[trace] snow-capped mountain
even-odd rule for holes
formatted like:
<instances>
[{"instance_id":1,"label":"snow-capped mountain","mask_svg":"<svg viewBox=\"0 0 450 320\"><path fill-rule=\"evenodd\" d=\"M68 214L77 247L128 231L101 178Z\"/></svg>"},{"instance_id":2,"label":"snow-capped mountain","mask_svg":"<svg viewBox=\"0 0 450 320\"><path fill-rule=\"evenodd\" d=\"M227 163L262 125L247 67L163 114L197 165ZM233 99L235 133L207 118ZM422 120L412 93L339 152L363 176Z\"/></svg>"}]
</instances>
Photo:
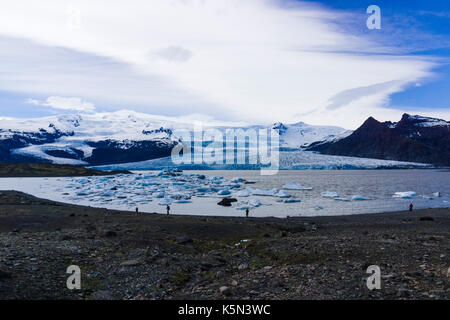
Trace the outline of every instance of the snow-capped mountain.
<instances>
[{"instance_id":1,"label":"snow-capped mountain","mask_svg":"<svg viewBox=\"0 0 450 320\"><path fill-rule=\"evenodd\" d=\"M7 118L0 119L0 162L48 162L64 164L87 165L102 165L135 162L161 158L169 156L174 146L178 143L180 139L173 133L178 129L192 130L192 124L175 118L156 116L125 110L115 112L74 115L64 115L51 117L31 119L17 119ZM301 122L294 124L275 123L272 127L279 130L280 136L280 147L287 149L297 149L317 141L333 139L351 134L351 132L339 127L313 126ZM266 126L235 127L244 129L253 128L269 128ZM226 129L222 126L215 126L218 130Z\"/></svg>"},{"instance_id":2,"label":"snow-capped mountain","mask_svg":"<svg viewBox=\"0 0 450 320\"><path fill-rule=\"evenodd\" d=\"M357 157L425 163L429 163L437 165L450 166L450 122L444 120L414 115L404 114L399 122L380 122L371 117L365 121L363 125L348 136L337 140L317 142L308 147L308 150L317 151L324 154Z\"/></svg>"}]
</instances>

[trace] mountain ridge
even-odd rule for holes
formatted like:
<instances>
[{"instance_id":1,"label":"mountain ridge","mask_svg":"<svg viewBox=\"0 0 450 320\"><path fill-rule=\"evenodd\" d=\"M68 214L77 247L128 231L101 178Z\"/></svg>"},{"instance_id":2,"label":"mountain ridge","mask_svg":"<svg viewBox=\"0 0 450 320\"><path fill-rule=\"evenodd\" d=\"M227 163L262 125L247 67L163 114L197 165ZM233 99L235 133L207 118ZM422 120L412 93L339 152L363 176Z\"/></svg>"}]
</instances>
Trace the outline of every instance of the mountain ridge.
<instances>
[{"instance_id":1,"label":"mountain ridge","mask_svg":"<svg viewBox=\"0 0 450 320\"><path fill-rule=\"evenodd\" d=\"M356 130L350 135L336 141L323 141L314 143L307 147L306 150L319 152L323 154L356 157L364 157L377 159L414 162L421 163L429 163L442 166L450 166L450 122L440 119L416 115L412 115L405 113L399 122L379 122L371 116Z\"/></svg>"},{"instance_id":2,"label":"mountain ridge","mask_svg":"<svg viewBox=\"0 0 450 320\"><path fill-rule=\"evenodd\" d=\"M103 165L134 162L163 158L169 156L174 146L179 143L179 138L173 133L178 129L185 129L192 130L192 124L175 119L139 113L132 111L123 110L109 113L66 115L32 119L2 119L0 126L0 162L46 162L62 164L87 165ZM235 129L260 129L280 126L280 148L297 150L315 141L335 138L348 131L340 127L324 126L313 126L300 122L293 124L276 123L271 126L258 125L246 126L236 126ZM221 125L210 127L218 129L226 129Z\"/></svg>"}]
</instances>

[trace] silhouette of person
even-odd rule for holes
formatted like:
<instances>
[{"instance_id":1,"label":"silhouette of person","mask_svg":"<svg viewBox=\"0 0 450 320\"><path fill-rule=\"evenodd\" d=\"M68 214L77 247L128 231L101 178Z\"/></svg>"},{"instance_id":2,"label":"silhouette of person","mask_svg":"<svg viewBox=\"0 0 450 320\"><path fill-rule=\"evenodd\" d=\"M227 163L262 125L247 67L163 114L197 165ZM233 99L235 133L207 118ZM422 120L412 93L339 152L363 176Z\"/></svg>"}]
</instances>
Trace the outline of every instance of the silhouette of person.
<instances>
[{"instance_id":1,"label":"silhouette of person","mask_svg":"<svg viewBox=\"0 0 450 320\"><path fill-rule=\"evenodd\" d=\"M412 212L413 210L413 205L411 202L409 206L409 211Z\"/></svg>"},{"instance_id":2,"label":"silhouette of person","mask_svg":"<svg viewBox=\"0 0 450 320\"><path fill-rule=\"evenodd\" d=\"M168 204L166 208L167 210L167 215L169 215L170 211L170 207Z\"/></svg>"},{"instance_id":3,"label":"silhouette of person","mask_svg":"<svg viewBox=\"0 0 450 320\"><path fill-rule=\"evenodd\" d=\"M246 212L246 216L248 219L249 214L249 210L247 207Z\"/></svg>"}]
</instances>

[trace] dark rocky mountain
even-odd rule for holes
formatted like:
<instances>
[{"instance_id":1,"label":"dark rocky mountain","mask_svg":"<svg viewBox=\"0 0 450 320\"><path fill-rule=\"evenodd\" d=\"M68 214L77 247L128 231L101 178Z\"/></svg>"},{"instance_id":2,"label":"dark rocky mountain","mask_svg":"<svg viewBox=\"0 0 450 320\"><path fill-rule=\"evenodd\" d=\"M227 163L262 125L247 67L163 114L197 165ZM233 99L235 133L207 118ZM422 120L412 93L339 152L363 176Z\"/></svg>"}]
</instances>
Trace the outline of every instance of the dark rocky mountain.
<instances>
[{"instance_id":1,"label":"dark rocky mountain","mask_svg":"<svg viewBox=\"0 0 450 320\"><path fill-rule=\"evenodd\" d=\"M450 122L444 120L419 116L413 116L408 114L404 114L399 122L395 123L391 122L380 122L371 117L366 120L363 125L347 137L338 140L317 142L310 145L307 150L320 152L324 154L357 157L425 163L429 163L442 166L450 166Z\"/></svg>"}]
</instances>

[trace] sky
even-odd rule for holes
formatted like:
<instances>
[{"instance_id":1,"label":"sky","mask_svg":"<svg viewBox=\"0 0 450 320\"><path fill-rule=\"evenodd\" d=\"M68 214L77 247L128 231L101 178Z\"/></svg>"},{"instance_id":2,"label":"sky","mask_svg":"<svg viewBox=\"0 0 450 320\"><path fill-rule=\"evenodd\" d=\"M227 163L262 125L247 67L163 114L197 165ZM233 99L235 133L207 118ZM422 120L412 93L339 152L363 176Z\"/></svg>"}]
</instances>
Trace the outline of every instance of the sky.
<instances>
[{"instance_id":1,"label":"sky","mask_svg":"<svg viewBox=\"0 0 450 320\"><path fill-rule=\"evenodd\" d=\"M0 117L41 117L65 113L113 112L124 109L151 114L194 119L253 123L302 122L317 125L334 125L354 130L370 115L381 121L396 121L406 112L450 120L450 3L445 0L400 1L382 0L324 0L320 1L270 0L117 0L40 0L9 0L4 2L0 14ZM373 14L366 11L371 4L380 7L381 29L369 29L366 22Z\"/></svg>"}]
</instances>

